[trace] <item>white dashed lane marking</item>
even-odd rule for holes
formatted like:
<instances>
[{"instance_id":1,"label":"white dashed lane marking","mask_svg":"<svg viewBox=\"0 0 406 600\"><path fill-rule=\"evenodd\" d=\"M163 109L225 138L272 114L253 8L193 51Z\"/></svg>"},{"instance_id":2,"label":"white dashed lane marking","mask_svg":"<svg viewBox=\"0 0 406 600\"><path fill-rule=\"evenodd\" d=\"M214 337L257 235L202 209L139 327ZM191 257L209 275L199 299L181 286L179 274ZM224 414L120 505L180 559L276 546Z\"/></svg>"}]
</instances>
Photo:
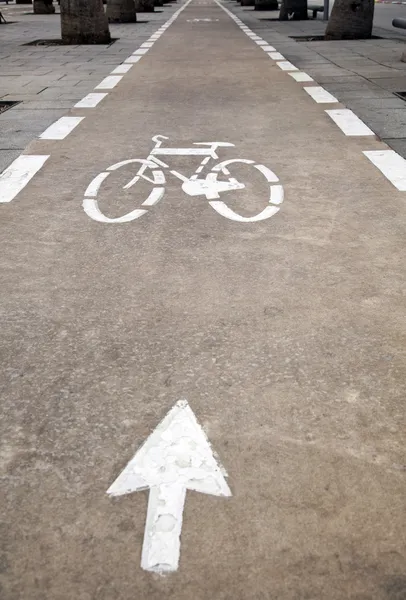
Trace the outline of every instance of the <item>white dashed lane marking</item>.
<instances>
[{"instance_id":1,"label":"white dashed lane marking","mask_svg":"<svg viewBox=\"0 0 406 600\"><path fill-rule=\"evenodd\" d=\"M330 117L347 136L373 136L374 134L371 129L349 109L334 109L332 110L326 110L326 112Z\"/></svg>"},{"instance_id":2,"label":"white dashed lane marking","mask_svg":"<svg viewBox=\"0 0 406 600\"><path fill-rule=\"evenodd\" d=\"M406 160L394 151L392 150L382 150L378 151L364 151L363 153L385 176L399 191L406 191Z\"/></svg>"},{"instance_id":3,"label":"white dashed lane marking","mask_svg":"<svg viewBox=\"0 0 406 600\"><path fill-rule=\"evenodd\" d=\"M311 86L303 88L317 103L336 103L338 102L336 98L321 86Z\"/></svg>"},{"instance_id":4,"label":"white dashed lane marking","mask_svg":"<svg viewBox=\"0 0 406 600\"><path fill-rule=\"evenodd\" d=\"M106 93L89 93L89 94L84 97L84 98L74 105L75 108L92 108L98 105L108 94Z\"/></svg>"},{"instance_id":5,"label":"white dashed lane marking","mask_svg":"<svg viewBox=\"0 0 406 600\"><path fill-rule=\"evenodd\" d=\"M115 75L110 75L103 79L95 88L96 89L112 89L121 81L122 77L123 76Z\"/></svg>"},{"instance_id":6,"label":"white dashed lane marking","mask_svg":"<svg viewBox=\"0 0 406 600\"><path fill-rule=\"evenodd\" d=\"M16 196L27 184L32 178L41 168L49 157L49 155L21 155L10 164L3 172L0 176L0 203L6 203L11 202Z\"/></svg>"},{"instance_id":7,"label":"white dashed lane marking","mask_svg":"<svg viewBox=\"0 0 406 600\"><path fill-rule=\"evenodd\" d=\"M61 140L67 137L73 130L85 117L65 116L67 117L62 117L45 130L40 136L41 139L54 140Z\"/></svg>"}]
</instances>

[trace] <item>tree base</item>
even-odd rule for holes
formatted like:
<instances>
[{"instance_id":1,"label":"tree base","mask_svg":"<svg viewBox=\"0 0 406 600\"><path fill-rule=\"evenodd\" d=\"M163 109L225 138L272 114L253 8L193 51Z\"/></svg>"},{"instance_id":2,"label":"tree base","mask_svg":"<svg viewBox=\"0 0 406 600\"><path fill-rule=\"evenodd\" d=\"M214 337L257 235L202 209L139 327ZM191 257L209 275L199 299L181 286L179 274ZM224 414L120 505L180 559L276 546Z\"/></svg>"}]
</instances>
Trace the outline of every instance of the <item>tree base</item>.
<instances>
[{"instance_id":1,"label":"tree base","mask_svg":"<svg viewBox=\"0 0 406 600\"><path fill-rule=\"evenodd\" d=\"M289 12L291 11L282 11L282 8L281 11L279 18L280 21L290 21L308 20L308 11L295 11Z\"/></svg>"},{"instance_id":2,"label":"tree base","mask_svg":"<svg viewBox=\"0 0 406 600\"><path fill-rule=\"evenodd\" d=\"M55 8L51 2L44 0L34 0L33 5L33 10L34 14L54 14L55 12Z\"/></svg>"},{"instance_id":3,"label":"tree base","mask_svg":"<svg viewBox=\"0 0 406 600\"><path fill-rule=\"evenodd\" d=\"M126 23L136 23L137 21L136 15L131 17L127 17L129 18L123 17L118 18L112 17L108 17L108 22L111 23L115 24Z\"/></svg>"},{"instance_id":4,"label":"tree base","mask_svg":"<svg viewBox=\"0 0 406 600\"><path fill-rule=\"evenodd\" d=\"M277 0L255 0L255 10L266 11L275 11L279 10L279 6Z\"/></svg>"},{"instance_id":5,"label":"tree base","mask_svg":"<svg viewBox=\"0 0 406 600\"><path fill-rule=\"evenodd\" d=\"M357 34L348 34L350 33L336 34L332 33L328 34L326 33L324 37L325 41L355 40L364 39L371 39L372 35L370 34L363 35Z\"/></svg>"},{"instance_id":6,"label":"tree base","mask_svg":"<svg viewBox=\"0 0 406 600\"><path fill-rule=\"evenodd\" d=\"M92 35L70 36L62 36L62 41L64 45L103 45L110 44L112 40L110 34L106 35Z\"/></svg>"}]
</instances>

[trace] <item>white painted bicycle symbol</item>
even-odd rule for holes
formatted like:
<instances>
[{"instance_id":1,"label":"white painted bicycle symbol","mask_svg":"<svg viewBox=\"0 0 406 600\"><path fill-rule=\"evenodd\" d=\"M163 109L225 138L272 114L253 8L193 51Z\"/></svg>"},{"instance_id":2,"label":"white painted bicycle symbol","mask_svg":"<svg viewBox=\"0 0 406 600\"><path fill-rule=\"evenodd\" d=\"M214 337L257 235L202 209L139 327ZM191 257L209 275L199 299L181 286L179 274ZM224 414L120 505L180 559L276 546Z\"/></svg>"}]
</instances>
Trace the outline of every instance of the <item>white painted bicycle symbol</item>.
<instances>
[{"instance_id":1,"label":"white painted bicycle symbol","mask_svg":"<svg viewBox=\"0 0 406 600\"><path fill-rule=\"evenodd\" d=\"M255 222L270 218L278 212L283 201L283 188L279 183L278 177L268 168L252 160L242 159L231 159L217 163L203 179L200 175L211 159L218 159L217 148L224 147L234 147L234 144L223 142L208 142L194 143L193 146L203 147L179 148L162 147L163 140L169 139L162 135L157 135L152 138L155 145L147 159L130 159L116 163L97 175L86 189L83 207L87 215L93 220L105 223L122 223L132 221L146 214L149 208L157 204L164 197L166 180L163 169L168 169L171 174L182 181L182 190L190 196L205 196L213 209L226 218L241 222ZM99 207L97 198L102 184L111 173L129 164L139 164L140 168L135 175L122 189L129 189L142 179L154 185L147 198L142 204L143 208L137 208L120 217L114 218L108 217L102 213ZM254 216L246 217L235 212L224 202L218 199L222 193L231 191L244 189L245 185L232 176L230 170L239 164L250 165L264 176L269 186L269 196L266 207L260 212ZM164 162L157 156L205 156L192 176L187 177L175 170L170 169L169 165ZM229 179L219 180L220 173Z\"/></svg>"}]
</instances>

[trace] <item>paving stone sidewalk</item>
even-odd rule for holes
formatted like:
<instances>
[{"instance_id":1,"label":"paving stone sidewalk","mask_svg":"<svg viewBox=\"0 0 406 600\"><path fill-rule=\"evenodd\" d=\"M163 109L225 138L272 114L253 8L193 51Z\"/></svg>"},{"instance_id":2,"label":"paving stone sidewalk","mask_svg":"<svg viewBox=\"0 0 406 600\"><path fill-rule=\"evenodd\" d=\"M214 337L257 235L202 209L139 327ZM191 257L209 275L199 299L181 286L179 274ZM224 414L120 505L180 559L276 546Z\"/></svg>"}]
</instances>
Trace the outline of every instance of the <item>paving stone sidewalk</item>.
<instances>
[{"instance_id":1,"label":"paving stone sidewalk","mask_svg":"<svg viewBox=\"0 0 406 600\"><path fill-rule=\"evenodd\" d=\"M110 45L60 46L25 45L35 40L60 38L60 15L33 15L30 5L0 4L2 13L10 24L0 25L0 101L21 101L18 105L0 114L0 173L18 156L28 143L43 132L49 125L62 116L78 101L91 91L116 66L126 58L181 6L175 2L162 8L157 8L155 13L146 13L138 16L139 22L134 24L110 25L111 37L119 39Z\"/></svg>"},{"instance_id":2,"label":"paving stone sidewalk","mask_svg":"<svg viewBox=\"0 0 406 600\"><path fill-rule=\"evenodd\" d=\"M233 0L227 0L223 3L251 28L272 45L297 67L306 72L331 93L342 103L355 112L378 136L403 157L406 157L406 102L393 93L406 91L406 64L400 60L403 51L406 51L406 39L400 39L397 31L375 27L373 33L382 39L355 41L295 41L294 36L318 36L323 35L326 25L321 19L296 22L291 21L283 23L277 21L278 12L255 11L252 7L242 7Z\"/></svg>"}]
</instances>

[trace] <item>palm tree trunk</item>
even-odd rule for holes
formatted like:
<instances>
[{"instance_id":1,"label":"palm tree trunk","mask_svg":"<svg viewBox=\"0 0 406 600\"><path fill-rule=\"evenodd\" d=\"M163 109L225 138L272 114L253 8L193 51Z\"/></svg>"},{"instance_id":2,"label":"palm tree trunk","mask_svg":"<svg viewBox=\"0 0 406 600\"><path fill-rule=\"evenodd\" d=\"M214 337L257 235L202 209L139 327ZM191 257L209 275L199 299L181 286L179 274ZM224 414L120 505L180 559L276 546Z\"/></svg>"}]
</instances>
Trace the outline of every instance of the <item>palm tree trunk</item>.
<instances>
[{"instance_id":1,"label":"palm tree trunk","mask_svg":"<svg viewBox=\"0 0 406 600\"><path fill-rule=\"evenodd\" d=\"M154 12L154 4L155 4L154 0L135 0L136 12Z\"/></svg>"},{"instance_id":2,"label":"palm tree trunk","mask_svg":"<svg viewBox=\"0 0 406 600\"><path fill-rule=\"evenodd\" d=\"M106 13L109 23L135 23L137 20L134 0L107 0L107 6Z\"/></svg>"},{"instance_id":3,"label":"palm tree trunk","mask_svg":"<svg viewBox=\"0 0 406 600\"><path fill-rule=\"evenodd\" d=\"M281 8L280 11L279 20L283 21L290 20L308 20L308 11L307 0L282 0Z\"/></svg>"},{"instance_id":4,"label":"palm tree trunk","mask_svg":"<svg viewBox=\"0 0 406 600\"><path fill-rule=\"evenodd\" d=\"M33 0L33 12L36 14L51 14L55 13L55 8L53 4L52 0Z\"/></svg>"},{"instance_id":5,"label":"palm tree trunk","mask_svg":"<svg viewBox=\"0 0 406 600\"><path fill-rule=\"evenodd\" d=\"M371 37L373 24L374 6L374 0L335 0L329 22L326 29L325 38L328 40L353 39L366 39Z\"/></svg>"},{"instance_id":6,"label":"palm tree trunk","mask_svg":"<svg viewBox=\"0 0 406 600\"><path fill-rule=\"evenodd\" d=\"M107 17L105 14L102 0L61 0L60 4L62 39L65 44L106 44L111 42Z\"/></svg>"}]
</instances>

